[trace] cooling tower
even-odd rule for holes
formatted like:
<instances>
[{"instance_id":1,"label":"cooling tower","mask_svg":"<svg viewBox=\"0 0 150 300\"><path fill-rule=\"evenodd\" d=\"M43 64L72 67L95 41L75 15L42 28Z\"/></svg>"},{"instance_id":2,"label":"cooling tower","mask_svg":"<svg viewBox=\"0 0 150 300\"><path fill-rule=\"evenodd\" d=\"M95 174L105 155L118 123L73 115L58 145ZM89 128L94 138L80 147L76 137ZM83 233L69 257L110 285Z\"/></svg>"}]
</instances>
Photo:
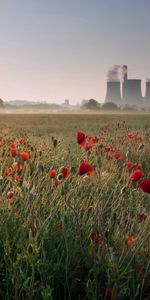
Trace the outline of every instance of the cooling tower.
<instances>
[{"instance_id":1,"label":"cooling tower","mask_svg":"<svg viewBox=\"0 0 150 300\"><path fill-rule=\"evenodd\" d=\"M149 101L150 104L150 81L147 81L146 83L146 87L145 100Z\"/></svg>"},{"instance_id":2,"label":"cooling tower","mask_svg":"<svg viewBox=\"0 0 150 300\"><path fill-rule=\"evenodd\" d=\"M141 104L142 97L141 86L141 80L134 79L130 79L125 81L124 80L122 91L123 103L129 105L137 105Z\"/></svg>"},{"instance_id":3,"label":"cooling tower","mask_svg":"<svg viewBox=\"0 0 150 300\"><path fill-rule=\"evenodd\" d=\"M120 81L108 81L107 84L107 90L106 95L105 102L112 102L118 105L122 104L121 103L121 98L120 85Z\"/></svg>"}]
</instances>

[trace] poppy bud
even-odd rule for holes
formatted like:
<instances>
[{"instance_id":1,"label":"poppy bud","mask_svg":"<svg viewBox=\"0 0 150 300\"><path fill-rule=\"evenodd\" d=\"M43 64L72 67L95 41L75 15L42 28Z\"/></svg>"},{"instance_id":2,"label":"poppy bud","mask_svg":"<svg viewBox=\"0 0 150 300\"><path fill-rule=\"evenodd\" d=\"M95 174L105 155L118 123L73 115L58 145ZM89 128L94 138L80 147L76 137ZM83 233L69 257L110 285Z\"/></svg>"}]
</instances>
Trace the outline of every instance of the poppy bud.
<instances>
[{"instance_id":1,"label":"poppy bud","mask_svg":"<svg viewBox=\"0 0 150 300\"><path fill-rule=\"evenodd\" d=\"M23 161L25 161L29 159L29 153L27 152L22 152L20 155L20 159Z\"/></svg>"},{"instance_id":2,"label":"poppy bud","mask_svg":"<svg viewBox=\"0 0 150 300\"><path fill-rule=\"evenodd\" d=\"M83 147L85 145L86 139L85 133L81 131L78 131L76 135L76 137L77 143L81 146L79 147Z\"/></svg>"}]
</instances>

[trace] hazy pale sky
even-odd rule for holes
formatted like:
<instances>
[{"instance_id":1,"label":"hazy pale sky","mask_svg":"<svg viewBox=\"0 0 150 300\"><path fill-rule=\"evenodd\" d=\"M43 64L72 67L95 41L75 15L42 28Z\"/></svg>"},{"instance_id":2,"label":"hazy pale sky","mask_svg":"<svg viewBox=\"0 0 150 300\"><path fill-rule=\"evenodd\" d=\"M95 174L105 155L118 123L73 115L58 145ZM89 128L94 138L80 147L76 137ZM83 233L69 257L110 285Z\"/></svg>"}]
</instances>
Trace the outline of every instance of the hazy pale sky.
<instances>
[{"instance_id":1,"label":"hazy pale sky","mask_svg":"<svg viewBox=\"0 0 150 300\"><path fill-rule=\"evenodd\" d=\"M142 79L142 86L144 91L144 79L150 76L150 0L0 0L0 98L7 100L21 99L34 100L43 100L51 102L62 102L66 99L70 99L72 104L85 99L94 98L100 101L104 99L106 90L106 76L109 67L114 64L127 64L129 69L129 77Z\"/></svg>"}]
</instances>

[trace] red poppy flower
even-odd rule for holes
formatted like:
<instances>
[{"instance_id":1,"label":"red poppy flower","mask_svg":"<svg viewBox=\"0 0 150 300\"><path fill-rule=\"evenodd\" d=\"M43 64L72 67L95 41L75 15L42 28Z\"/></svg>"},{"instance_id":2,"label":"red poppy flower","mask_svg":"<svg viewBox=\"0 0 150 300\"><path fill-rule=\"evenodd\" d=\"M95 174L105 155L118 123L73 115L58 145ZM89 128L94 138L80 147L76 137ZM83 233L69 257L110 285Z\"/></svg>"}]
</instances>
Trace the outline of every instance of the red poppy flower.
<instances>
[{"instance_id":1,"label":"red poppy flower","mask_svg":"<svg viewBox=\"0 0 150 300\"><path fill-rule=\"evenodd\" d=\"M92 144L96 143L95 142L95 138L91 136L89 138L89 142Z\"/></svg>"},{"instance_id":2,"label":"red poppy flower","mask_svg":"<svg viewBox=\"0 0 150 300\"><path fill-rule=\"evenodd\" d=\"M101 234L97 231L96 232L92 232L89 237L91 241L95 244L104 243L105 241Z\"/></svg>"},{"instance_id":3,"label":"red poppy flower","mask_svg":"<svg viewBox=\"0 0 150 300\"><path fill-rule=\"evenodd\" d=\"M23 166L21 164L19 165L18 166L18 170L17 168L18 173L22 171L23 170Z\"/></svg>"},{"instance_id":4,"label":"red poppy flower","mask_svg":"<svg viewBox=\"0 0 150 300\"><path fill-rule=\"evenodd\" d=\"M108 146L105 146L103 149L103 151L107 153L108 152L112 149Z\"/></svg>"},{"instance_id":5,"label":"red poppy flower","mask_svg":"<svg viewBox=\"0 0 150 300\"><path fill-rule=\"evenodd\" d=\"M103 137L100 137L98 138L99 142L103 142L102 143L106 141L107 140Z\"/></svg>"},{"instance_id":6,"label":"red poppy flower","mask_svg":"<svg viewBox=\"0 0 150 300\"><path fill-rule=\"evenodd\" d=\"M67 167L63 167L63 169L62 167L60 172L63 174L65 180L66 179L67 179L69 175L69 169Z\"/></svg>"},{"instance_id":7,"label":"red poppy flower","mask_svg":"<svg viewBox=\"0 0 150 300\"><path fill-rule=\"evenodd\" d=\"M86 137L84 133L85 132L79 131L78 130L76 137L77 142L82 148L84 146L86 141Z\"/></svg>"},{"instance_id":8,"label":"red poppy flower","mask_svg":"<svg viewBox=\"0 0 150 300\"><path fill-rule=\"evenodd\" d=\"M128 132L127 135L128 140L132 140L134 137L132 133L130 132Z\"/></svg>"},{"instance_id":9,"label":"red poppy flower","mask_svg":"<svg viewBox=\"0 0 150 300\"><path fill-rule=\"evenodd\" d=\"M133 235L128 237L127 237L125 242L127 246L131 246L137 239L137 237Z\"/></svg>"},{"instance_id":10,"label":"red poppy flower","mask_svg":"<svg viewBox=\"0 0 150 300\"><path fill-rule=\"evenodd\" d=\"M23 161L25 161L29 159L29 153L27 152L22 152L20 155L20 159Z\"/></svg>"},{"instance_id":11,"label":"red poppy flower","mask_svg":"<svg viewBox=\"0 0 150 300\"><path fill-rule=\"evenodd\" d=\"M140 169L136 169L138 170L134 170L136 171L134 172L130 175L130 180L134 182L137 181L139 181L144 175L143 171L142 173Z\"/></svg>"},{"instance_id":12,"label":"red poppy flower","mask_svg":"<svg viewBox=\"0 0 150 300\"><path fill-rule=\"evenodd\" d=\"M7 202L11 202L15 199L15 195L14 194L10 192L9 194L8 192L7 198Z\"/></svg>"},{"instance_id":13,"label":"red poppy flower","mask_svg":"<svg viewBox=\"0 0 150 300\"><path fill-rule=\"evenodd\" d=\"M139 184L141 185L139 185L141 190L146 193L150 194L150 178L148 179L146 179Z\"/></svg>"},{"instance_id":14,"label":"red poppy flower","mask_svg":"<svg viewBox=\"0 0 150 300\"><path fill-rule=\"evenodd\" d=\"M88 163L85 161L83 161L80 165L78 170L78 174L81 175L83 175L87 173L90 174L92 174L94 171L93 167Z\"/></svg>"},{"instance_id":15,"label":"red poppy flower","mask_svg":"<svg viewBox=\"0 0 150 300\"><path fill-rule=\"evenodd\" d=\"M55 178L57 174L57 172L54 168L53 170L50 170L49 174L51 178Z\"/></svg>"},{"instance_id":16,"label":"red poppy flower","mask_svg":"<svg viewBox=\"0 0 150 300\"><path fill-rule=\"evenodd\" d=\"M116 153L114 157L118 160L120 160L124 159L124 155L117 153Z\"/></svg>"},{"instance_id":17,"label":"red poppy flower","mask_svg":"<svg viewBox=\"0 0 150 300\"><path fill-rule=\"evenodd\" d=\"M19 181L20 180L20 176L16 175L15 174L14 179L15 181Z\"/></svg>"},{"instance_id":18,"label":"red poppy flower","mask_svg":"<svg viewBox=\"0 0 150 300\"><path fill-rule=\"evenodd\" d=\"M141 214L140 212L137 216L139 222L143 222L142 221L146 220L146 219L148 215L147 213L143 212Z\"/></svg>"},{"instance_id":19,"label":"red poppy flower","mask_svg":"<svg viewBox=\"0 0 150 300\"><path fill-rule=\"evenodd\" d=\"M102 132L102 134L106 134L106 136L109 132L108 129L104 129Z\"/></svg>"},{"instance_id":20,"label":"red poppy flower","mask_svg":"<svg viewBox=\"0 0 150 300\"><path fill-rule=\"evenodd\" d=\"M25 143L25 139L23 138L19 138L18 142L20 143L18 144L24 144Z\"/></svg>"},{"instance_id":21,"label":"red poppy flower","mask_svg":"<svg viewBox=\"0 0 150 300\"><path fill-rule=\"evenodd\" d=\"M8 168L4 170L4 176L10 176L12 173L12 168Z\"/></svg>"},{"instance_id":22,"label":"red poppy flower","mask_svg":"<svg viewBox=\"0 0 150 300\"><path fill-rule=\"evenodd\" d=\"M141 169L142 168L142 164L140 162L137 166L138 169Z\"/></svg>"},{"instance_id":23,"label":"red poppy flower","mask_svg":"<svg viewBox=\"0 0 150 300\"><path fill-rule=\"evenodd\" d=\"M95 136L94 141L96 144L99 140L99 137L97 136Z\"/></svg>"},{"instance_id":24,"label":"red poppy flower","mask_svg":"<svg viewBox=\"0 0 150 300\"><path fill-rule=\"evenodd\" d=\"M132 162L127 162L127 167L129 172L132 172L133 168L134 170L135 164Z\"/></svg>"},{"instance_id":25,"label":"red poppy flower","mask_svg":"<svg viewBox=\"0 0 150 300\"><path fill-rule=\"evenodd\" d=\"M138 141L143 141L144 140L144 136L142 134L141 136L137 136L136 139Z\"/></svg>"},{"instance_id":26,"label":"red poppy flower","mask_svg":"<svg viewBox=\"0 0 150 300\"><path fill-rule=\"evenodd\" d=\"M10 146L10 149L15 148L16 148L15 144L13 142Z\"/></svg>"},{"instance_id":27,"label":"red poppy flower","mask_svg":"<svg viewBox=\"0 0 150 300\"><path fill-rule=\"evenodd\" d=\"M93 145L92 147L92 144L87 144L89 145L86 145L84 149L86 150L84 151L90 151L88 150L92 149Z\"/></svg>"},{"instance_id":28,"label":"red poppy flower","mask_svg":"<svg viewBox=\"0 0 150 300\"><path fill-rule=\"evenodd\" d=\"M12 157L15 157L18 153L18 152L16 148L11 148L11 151L10 149Z\"/></svg>"}]
</instances>

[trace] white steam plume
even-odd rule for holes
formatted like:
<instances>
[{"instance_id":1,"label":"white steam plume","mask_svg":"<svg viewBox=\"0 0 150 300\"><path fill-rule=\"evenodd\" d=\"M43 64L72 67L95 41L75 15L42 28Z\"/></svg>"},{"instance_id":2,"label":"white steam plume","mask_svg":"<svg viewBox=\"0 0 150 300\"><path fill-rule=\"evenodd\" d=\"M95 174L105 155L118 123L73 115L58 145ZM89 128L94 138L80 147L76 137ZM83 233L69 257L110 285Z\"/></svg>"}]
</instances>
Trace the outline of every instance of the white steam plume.
<instances>
[{"instance_id":1,"label":"white steam plume","mask_svg":"<svg viewBox=\"0 0 150 300\"><path fill-rule=\"evenodd\" d=\"M121 66L119 65L114 65L108 70L107 77L107 81L120 81L120 70Z\"/></svg>"}]
</instances>

